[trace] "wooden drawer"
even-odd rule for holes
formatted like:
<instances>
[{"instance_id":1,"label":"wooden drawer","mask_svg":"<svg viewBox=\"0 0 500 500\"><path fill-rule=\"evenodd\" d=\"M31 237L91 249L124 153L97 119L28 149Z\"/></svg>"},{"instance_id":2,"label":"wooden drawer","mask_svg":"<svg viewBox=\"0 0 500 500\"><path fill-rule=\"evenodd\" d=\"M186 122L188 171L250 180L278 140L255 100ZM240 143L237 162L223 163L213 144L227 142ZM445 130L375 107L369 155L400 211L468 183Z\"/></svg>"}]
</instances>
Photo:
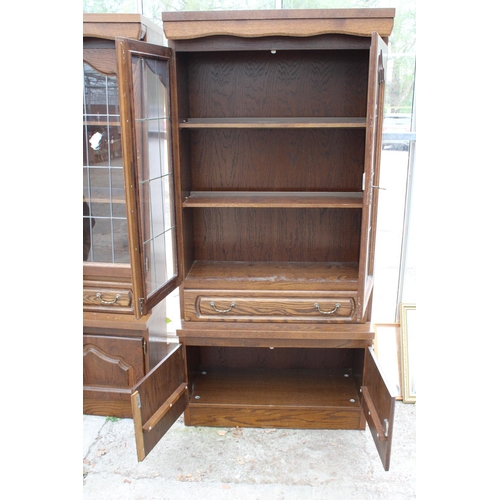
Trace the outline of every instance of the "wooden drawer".
<instances>
[{"instance_id":1,"label":"wooden drawer","mask_svg":"<svg viewBox=\"0 0 500 500\"><path fill-rule=\"evenodd\" d=\"M312 292L308 294L296 292L277 292L217 291L184 290L184 320L189 321L206 321L279 322L298 321L325 322L332 323L353 321L355 310L355 300L353 296L345 293Z\"/></svg>"},{"instance_id":2,"label":"wooden drawer","mask_svg":"<svg viewBox=\"0 0 500 500\"><path fill-rule=\"evenodd\" d=\"M83 311L103 311L126 312L132 312L133 308L132 303L132 294L131 290L127 289L101 288L93 288L85 287L83 290Z\"/></svg>"}]
</instances>

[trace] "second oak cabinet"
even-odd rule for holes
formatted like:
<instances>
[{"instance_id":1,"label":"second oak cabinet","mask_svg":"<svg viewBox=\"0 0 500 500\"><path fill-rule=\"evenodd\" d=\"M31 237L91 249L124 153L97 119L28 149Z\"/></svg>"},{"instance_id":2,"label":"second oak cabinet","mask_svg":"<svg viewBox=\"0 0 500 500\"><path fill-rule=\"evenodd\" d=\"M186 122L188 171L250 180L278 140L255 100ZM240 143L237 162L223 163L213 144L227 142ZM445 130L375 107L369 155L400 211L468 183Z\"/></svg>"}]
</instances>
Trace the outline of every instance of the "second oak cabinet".
<instances>
[{"instance_id":1,"label":"second oak cabinet","mask_svg":"<svg viewBox=\"0 0 500 500\"><path fill-rule=\"evenodd\" d=\"M170 353L133 389L132 403L140 461L183 412L186 425L362 429L368 424L386 470L389 466L395 401L379 370L371 347L374 335L370 321L374 282L374 256L387 47L395 9L349 9L163 13L163 25L169 47L160 47L123 38L116 39L124 142L135 146L124 150L126 190L144 201L134 207L131 254L143 266L159 262L158 252L168 252L162 268L151 269L139 307L146 308L167 293L154 276L172 275L168 290L180 286L182 327L178 330L179 344L169 344ZM174 210L144 224L155 200L174 196ZM147 91L166 95L161 109L146 99ZM158 151L156 137L164 137L173 155ZM149 159L165 158L158 170L151 170Z\"/></svg>"}]
</instances>

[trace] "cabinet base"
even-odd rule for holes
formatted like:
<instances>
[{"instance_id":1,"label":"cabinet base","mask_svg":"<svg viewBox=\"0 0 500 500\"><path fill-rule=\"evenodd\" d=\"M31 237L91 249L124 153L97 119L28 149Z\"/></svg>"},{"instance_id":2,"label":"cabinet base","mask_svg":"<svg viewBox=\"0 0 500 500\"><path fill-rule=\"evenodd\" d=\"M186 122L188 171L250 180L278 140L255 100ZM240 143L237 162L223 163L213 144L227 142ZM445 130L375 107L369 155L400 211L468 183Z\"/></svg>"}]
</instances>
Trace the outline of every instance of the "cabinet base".
<instances>
[{"instance_id":1,"label":"cabinet base","mask_svg":"<svg viewBox=\"0 0 500 500\"><path fill-rule=\"evenodd\" d=\"M101 416L106 416L122 418L132 418L131 397L130 391L124 392L103 393L85 394L87 392L94 392L92 391L84 391L83 402L83 414Z\"/></svg>"},{"instance_id":2,"label":"cabinet base","mask_svg":"<svg viewBox=\"0 0 500 500\"><path fill-rule=\"evenodd\" d=\"M189 410L185 414L185 426L241 427L315 429L344 429L361 430L365 429L366 422L360 408L350 410L330 408L326 409L318 408L272 408L260 407L244 408L204 406L198 405L190 405Z\"/></svg>"}]
</instances>

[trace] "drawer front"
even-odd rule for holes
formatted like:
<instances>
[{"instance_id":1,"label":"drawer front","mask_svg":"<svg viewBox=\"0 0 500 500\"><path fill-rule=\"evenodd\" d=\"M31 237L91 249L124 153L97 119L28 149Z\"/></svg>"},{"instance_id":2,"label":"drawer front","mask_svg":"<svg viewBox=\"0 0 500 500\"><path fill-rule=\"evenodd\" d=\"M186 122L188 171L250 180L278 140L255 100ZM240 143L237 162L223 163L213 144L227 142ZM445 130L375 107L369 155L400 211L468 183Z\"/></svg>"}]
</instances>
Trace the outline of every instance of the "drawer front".
<instances>
[{"instance_id":1,"label":"drawer front","mask_svg":"<svg viewBox=\"0 0 500 500\"><path fill-rule=\"evenodd\" d=\"M281 322L295 321L312 322L348 322L353 321L355 313L355 301L353 296L320 292L316 294L305 295L297 293L266 294L246 292L213 292L189 290L184 290L184 312L186 321L225 321L266 322L270 321Z\"/></svg>"},{"instance_id":2,"label":"drawer front","mask_svg":"<svg viewBox=\"0 0 500 500\"><path fill-rule=\"evenodd\" d=\"M99 311L132 312L132 294L130 290L126 289L112 289L88 288L84 288L83 293L83 307L84 311Z\"/></svg>"}]
</instances>

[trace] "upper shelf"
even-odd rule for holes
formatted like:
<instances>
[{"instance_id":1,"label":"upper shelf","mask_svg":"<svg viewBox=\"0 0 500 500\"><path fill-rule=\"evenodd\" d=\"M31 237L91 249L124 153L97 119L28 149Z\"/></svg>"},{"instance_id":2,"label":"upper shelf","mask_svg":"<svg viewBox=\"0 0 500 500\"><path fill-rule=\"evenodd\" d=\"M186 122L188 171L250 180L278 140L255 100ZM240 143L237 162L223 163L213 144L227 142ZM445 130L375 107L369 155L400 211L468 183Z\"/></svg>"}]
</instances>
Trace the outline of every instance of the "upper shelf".
<instances>
[{"instance_id":1,"label":"upper shelf","mask_svg":"<svg viewBox=\"0 0 500 500\"><path fill-rule=\"evenodd\" d=\"M357 192L245 192L200 191L192 192L183 202L183 207L188 208L362 208L363 204L363 192Z\"/></svg>"},{"instance_id":2,"label":"upper shelf","mask_svg":"<svg viewBox=\"0 0 500 500\"><path fill-rule=\"evenodd\" d=\"M324 118L306 117L294 118L265 117L253 118L190 118L179 123L180 128L198 129L205 128L366 128L366 118L352 118L348 117Z\"/></svg>"}]
</instances>

